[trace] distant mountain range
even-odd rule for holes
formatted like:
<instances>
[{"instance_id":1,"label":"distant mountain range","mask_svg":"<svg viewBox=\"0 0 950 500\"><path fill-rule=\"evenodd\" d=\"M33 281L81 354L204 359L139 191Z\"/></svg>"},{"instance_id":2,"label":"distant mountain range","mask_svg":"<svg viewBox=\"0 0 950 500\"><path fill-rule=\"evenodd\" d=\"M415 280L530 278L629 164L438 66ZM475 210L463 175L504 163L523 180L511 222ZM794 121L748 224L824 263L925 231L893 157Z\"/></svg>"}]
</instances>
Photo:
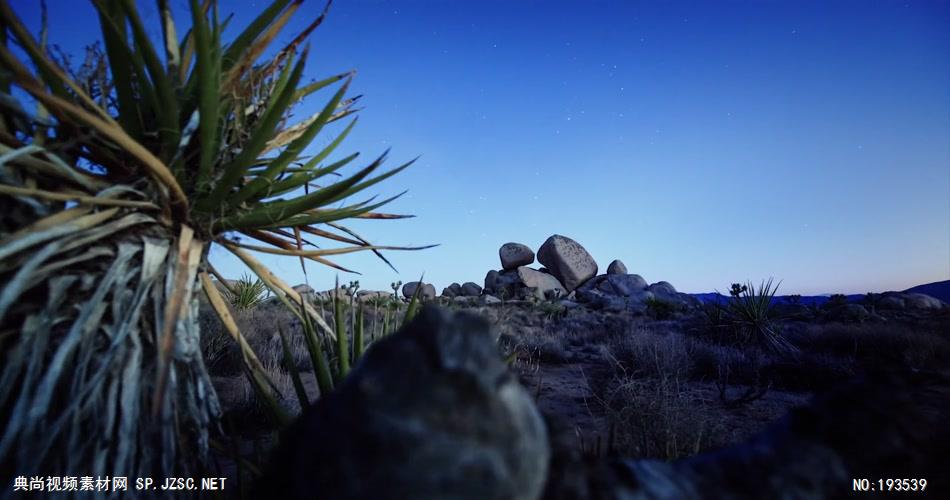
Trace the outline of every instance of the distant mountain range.
<instances>
[{"instance_id":1,"label":"distant mountain range","mask_svg":"<svg viewBox=\"0 0 950 500\"><path fill-rule=\"evenodd\" d=\"M945 302L950 303L950 280L936 282L915 286L903 291L909 293L922 293L936 298ZM696 293L690 294L705 303L728 300L729 296L714 292L710 293ZM831 294L824 294L826 295L801 296L800 303L807 305L821 305L828 301ZM864 294L854 294L846 296L849 302L855 302L864 298ZM777 302L786 302L788 295L774 297L773 300Z\"/></svg>"},{"instance_id":2,"label":"distant mountain range","mask_svg":"<svg viewBox=\"0 0 950 500\"><path fill-rule=\"evenodd\" d=\"M905 292L916 293L922 293L936 298L948 303L950 303L950 280L943 280L945 281L940 281L916 286L905 290Z\"/></svg>"}]
</instances>

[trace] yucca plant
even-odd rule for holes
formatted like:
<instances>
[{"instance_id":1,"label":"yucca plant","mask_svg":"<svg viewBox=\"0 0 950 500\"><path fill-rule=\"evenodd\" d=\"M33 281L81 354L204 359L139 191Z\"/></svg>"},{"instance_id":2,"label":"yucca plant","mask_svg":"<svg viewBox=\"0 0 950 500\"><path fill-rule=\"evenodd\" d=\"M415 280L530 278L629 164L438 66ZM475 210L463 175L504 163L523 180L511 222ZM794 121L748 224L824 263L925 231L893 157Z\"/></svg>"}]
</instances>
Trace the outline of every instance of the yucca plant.
<instances>
[{"instance_id":1,"label":"yucca plant","mask_svg":"<svg viewBox=\"0 0 950 500\"><path fill-rule=\"evenodd\" d=\"M263 281L258 278L244 275L241 279L237 280L226 293L227 298L233 307L240 310L246 310L260 305L266 297L267 292L267 288Z\"/></svg>"},{"instance_id":2,"label":"yucca plant","mask_svg":"<svg viewBox=\"0 0 950 500\"><path fill-rule=\"evenodd\" d=\"M741 335L747 340L756 342L773 352L784 353L794 352L796 348L790 343L776 330L772 317L773 300L779 286L770 278L757 288L750 282L743 285L733 284L730 298L725 307L725 314L733 327L737 328Z\"/></svg>"},{"instance_id":3,"label":"yucca plant","mask_svg":"<svg viewBox=\"0 0 950 500\"><path fill-rule=\"evenodd\" d=\"M301 0L276 0L226 42L223 32L230 19L220 19L215 0L189 0L192 27L179 37L168 0L156 0L162 41L151 41L134 0L92 0L101 25L104 51L76 73L54 61L44 43L29 32L5 0L0 0L0 210L0 347L3 351L0 397L0 470L26 473L149 476L195 475L206 462L210 429L220 410L198 348L197 296L202 290L232 337L239 343L249 378L262 398L273 397L272 385L236 325L211 276L224 281L208 260L209 247L217 244L246 263L272 294L325 339L336 339L334 331L301 296L257 261L251 251L308 259L347 272L327 257L363 250L374 251L408 248L375 246L338 222L347 219L397 219L405 216L374 212L393 199L345 201L406 168L412 161L374 177L386 153L347 176L339 173L358 157L354 153L331 162L330 157L353 128L356 98L347 98L352 71L304 84L305 40L323 20L326 10L268 60L261 57L301 6ZM287 123L292 107L311 94L335 86L319 112L294 124ZM330 125L345 118L348 122L323 149L307 154L306 147ZM343 243L341 248L319 248L305 237Z\"/></svg>"}]
</instances>

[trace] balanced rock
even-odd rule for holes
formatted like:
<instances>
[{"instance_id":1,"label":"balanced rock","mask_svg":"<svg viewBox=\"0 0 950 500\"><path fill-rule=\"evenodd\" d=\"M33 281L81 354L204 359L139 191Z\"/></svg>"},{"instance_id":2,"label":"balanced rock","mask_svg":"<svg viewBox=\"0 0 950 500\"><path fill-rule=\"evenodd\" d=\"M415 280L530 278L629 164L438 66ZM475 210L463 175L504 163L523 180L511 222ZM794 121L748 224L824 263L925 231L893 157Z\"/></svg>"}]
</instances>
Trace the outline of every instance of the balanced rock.
<instances>
[{"instance_id":1,"label":"balanced rock","mask_svg":"<svg viewBox=\"0 0 950 500\"><path fill-rule=\"evenodd\" d=\"M311 296L314 295L315 291L313 288L306 284L300 284L292 287L292 289L298 293L298 294Z\"/></svg>"},{"instance_id":2,"label":"balanced rock","mask_svg":"<svg viewBox=\"0 0 950 500\"><path fill-rule=\"evenodd\" d=\"M403 329L374 343L340 387L317 401L287 430L259 486L274 498L330 498L507 499L540 499L547 478L551 452L544 422L532 399L502 359L489 323L479 316L427 307Z\"/></svg>"},{"instance_id":3,"label":"balanced rock","mask_svg":"<svg viewBox=\"0 0 950 500\"><path fill-rule=\"evenodd\" d=\"M460 290L460 295L473 297L481 295L482 291L482 287L472 282L467 282L462 284Z\"/></svg>"},{"instance_id":4,"label":"balanced rock","mask_svg":"<svg viewBox=\"0 0 950 500\"><path fill-rule=\"evenodd\" d=\"M538 260L543 265L561 282L569 293L597 274L597 264L588 252L575 240L559 235L551 235L538 250Z\"/></svg>"},{"instance_id":5,"label":"balanced rock","mask_svg":"<svg viewBox=\"0 0 950 500\"><path fill-rule=\"evenodd\" d=\"M607 269L606 274L610 275L613 274L628 274L627 269L623 262L618 259L614 259L608 266Z\"/></svg>"},{"instance_id":6,"label":"balanced rock","mask_svg":"<svg viewBox=\"0 0 950 500\"><path fill-rule=\"evenodd\" d=\"M501 246L499 250L499 255L503 270L510 270L516 269L520 266L524 266L532 264L535 258L534 252L528 246L518 243L510 242Z\"/></svg>"}]
</instances>

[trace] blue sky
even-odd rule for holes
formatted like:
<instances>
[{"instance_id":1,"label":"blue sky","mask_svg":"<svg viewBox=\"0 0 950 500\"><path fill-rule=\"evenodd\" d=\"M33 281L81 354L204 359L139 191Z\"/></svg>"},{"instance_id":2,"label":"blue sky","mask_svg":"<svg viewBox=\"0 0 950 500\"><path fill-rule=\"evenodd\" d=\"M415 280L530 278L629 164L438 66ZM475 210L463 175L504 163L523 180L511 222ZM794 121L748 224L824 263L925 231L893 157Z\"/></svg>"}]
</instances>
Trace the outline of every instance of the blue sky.
<instances>
[{"instance_id":1,"label":"blue sky","mask_svg":"<svg viewBox=\"0 0 950 500\"><path fill-rule=\"evenodd\" d=\"M781 293L865 292L904 288L926 282L950 279L950 2L843 2L536 2L429 1L336 1L326 22L315 32L306 76L316 78L355 68L354 93L365 94L360 121L338 155L360 151L367 160L391 146L391 167L421 154L412 168L374 188L373 194L409 193L386 209L418 216L405 221L361 221L350 226L374 242L399 245L441 244L429 251L388 253L399 275L370 254L339 257L338 263L359 270L362 288L385 289L395 280L410 281L423 274L440 289L453 281L481 283L487 270L499 268L497 247L512 240L537 248L550 234L563 234L583 243L603 269L615 257L651 282L665 280L688 293L727 289L730 282L774 277L782 281ZM65 0L49 0L51 41L73 51L95 39L99 28L90 6ZM265 2L220 2L222 13L235 12L232 26L243 26ZM291 284L303 281L298 260L263 259ZM282 39L291 38L324 4L308 0ZM310 282L317 289L330 288L336 272L308 263ZM211 260L228 274L239 275L242 268L223 251L214 251ZM12 2L35 29L39 15L32 0ZM328 92L300 107L301 118L322 106ZM145 20L155 27L156 16L146 9ZM187 2L174 0L183 15Z\"/></svg>"}]
</instances>

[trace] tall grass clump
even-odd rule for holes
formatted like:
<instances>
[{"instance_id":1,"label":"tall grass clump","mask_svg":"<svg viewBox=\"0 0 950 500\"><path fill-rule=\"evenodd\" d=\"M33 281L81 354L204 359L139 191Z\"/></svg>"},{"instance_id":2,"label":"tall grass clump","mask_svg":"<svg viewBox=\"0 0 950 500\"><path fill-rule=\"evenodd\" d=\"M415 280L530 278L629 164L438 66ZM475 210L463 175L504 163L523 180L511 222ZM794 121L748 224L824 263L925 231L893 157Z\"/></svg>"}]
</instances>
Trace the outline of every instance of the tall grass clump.
<instances>
[{"instance_id":1,"label":"tall grass clump","mask_svg":"<svg viewBox=\"0 0 950 500\"><path fill-rule=\"evenodd\" d=\"M125 476L196 476L207 467L211 428L221 411L199 349L198 295L203 293L240 350L242 363L256 393L272 408L276 385L242 335L212 277L224 281L207 257L213 245L243 261L276 299L310 327L320 342L338 341L337 333L303 297L257 261L254 252L306 259L348 272L330 257L369 250L388 263L380 250L409 248L374 245L339 223L352 219L397 219L406 216L376 212L393 199L351 199L408 167L411 161L379 174L386 153L349 172L359 154L336 155L336 150L354 127L357 97L348 97L352 70L308 82L303 75L310 47L304 43L325 18L326 9L283 47L271 44L302 6L299 0L275 0L243 28L220 16L215 0L188 0L191 27L179 30L169 0L157 0L157 30L146 26L133 0L93 0L101 29L101 46L80 69L69 68L52 57L46 45L46 28L35 38L5 0L0 0L0 209L0 324L4 364L0 368L0 470L27 474ZM295 105L322 90L330 93L315 114L294 122ZM329 134L323 148L309 148L320 134Z\"/></svg>"}]
</instances>

